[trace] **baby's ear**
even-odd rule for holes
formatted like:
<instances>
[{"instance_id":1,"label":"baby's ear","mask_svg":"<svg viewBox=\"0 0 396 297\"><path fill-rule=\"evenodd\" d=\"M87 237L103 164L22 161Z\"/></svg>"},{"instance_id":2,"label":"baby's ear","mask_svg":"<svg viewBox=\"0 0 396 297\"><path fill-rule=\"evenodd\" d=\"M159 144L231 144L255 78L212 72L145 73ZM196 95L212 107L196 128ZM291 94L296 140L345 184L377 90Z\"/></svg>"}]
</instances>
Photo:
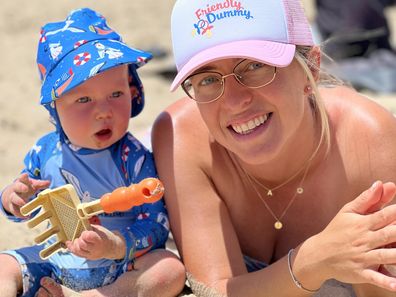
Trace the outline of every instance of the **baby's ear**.
<instances>
[{"instance_id":1,"label":"baby's ear","mask_svg":"<svg viewBox=\"0 0 396 297\"><path fill-rule=\"evenodd\" d=\"M134 85L130 85L130 90L131 98L132 100L138 97L139 97L139 93L138 88Z\"/></svg>"},{"instance_id":2,"label":"baby's ear","mask_svg":"<svg viewBox=\"0 0 396 297\"><path fill-rule=\"evenodd\" d=\"M309 52L307 57L309 62L308 65L309 68L316 82L317 81L319 80L320 73L321 55L321 51L319 46L314 46Z\"/></svg>"}]
</instances>

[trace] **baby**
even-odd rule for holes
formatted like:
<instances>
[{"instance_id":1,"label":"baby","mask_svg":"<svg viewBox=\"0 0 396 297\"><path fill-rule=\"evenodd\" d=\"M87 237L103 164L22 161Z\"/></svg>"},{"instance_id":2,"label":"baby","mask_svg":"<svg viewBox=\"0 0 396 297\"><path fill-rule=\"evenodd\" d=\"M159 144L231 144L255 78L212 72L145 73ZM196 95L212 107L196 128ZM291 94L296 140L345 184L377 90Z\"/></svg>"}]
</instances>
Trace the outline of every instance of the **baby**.
<instances>
[{"instance_id":1,"label":"baby","mask_svg":"<svg viewBox=\"0 0 396 297\"><path fill-rule=\"evenodd\" d=\"M151 153L128 131L129 119L139 114L144 106L143 88L136 70L151 58L151 54L129 47L123 43L121 37L106 24L105 18L93 10L86 8L72 11L65 21L46 24L42 29L38 47L37 60L42 82L40 103L49 111L56 130L41 137L24 158L25 167L20 175L1 192L1 209L9 219L18 222L26 220L20 213L20 208L29 201L42 189L58 187L65 184L73 184L82 202L92 201L119 187L137 183L147 177L156 177L157 173ZM184 286L184 267L173 254L163 249L169 233L169 224L164 202L161 200L153 204L144 204L126 211L100 215L93 220L93 231L84 231L78 239L67 244L68 251L54 254L47 260L42 260L38 255L43 246L31 246L0 253L0 285L3 297L33 296L40 291L40 279L48 277L73 290L81 292L82 296L125 296L129 295L150 296L175 296Z\"/></svg>"}]
</instances>

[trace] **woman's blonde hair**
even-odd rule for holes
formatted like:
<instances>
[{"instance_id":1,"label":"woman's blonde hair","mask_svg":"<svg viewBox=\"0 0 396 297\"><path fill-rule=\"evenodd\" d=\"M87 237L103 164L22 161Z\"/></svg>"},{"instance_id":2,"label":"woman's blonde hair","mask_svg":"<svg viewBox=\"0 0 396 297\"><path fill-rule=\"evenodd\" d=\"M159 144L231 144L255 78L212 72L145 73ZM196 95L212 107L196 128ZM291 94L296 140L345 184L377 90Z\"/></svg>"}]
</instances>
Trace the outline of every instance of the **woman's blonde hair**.
<instances>
[{"instance_id":1,"label":"woman's blonde hair","mask_svg":"<svg viewBox=\"0 0 396 297\"><path fill-rule=\"evenodd\" d=\"M342 82L336 78L325 72L320 69L320 65L318 65L316 61L312 59L312 55L309 54L314 47L304 46L297 46L295 56L295 58L299 63L303 69L307 76L313 90L313 94L309 96L311 106L313 110L315 116L318 120L320 124L321 128L320 140L319 144L325 143L326 147L326 152L329 152L330 148L331 141L330 136L330 129L328 116L325 107L323 99L318 89L319 85L329 86L333 86L342 84ZM317 82L313 75L312 71L319 73L319 78Z\"/></svg>"}]
</instances>

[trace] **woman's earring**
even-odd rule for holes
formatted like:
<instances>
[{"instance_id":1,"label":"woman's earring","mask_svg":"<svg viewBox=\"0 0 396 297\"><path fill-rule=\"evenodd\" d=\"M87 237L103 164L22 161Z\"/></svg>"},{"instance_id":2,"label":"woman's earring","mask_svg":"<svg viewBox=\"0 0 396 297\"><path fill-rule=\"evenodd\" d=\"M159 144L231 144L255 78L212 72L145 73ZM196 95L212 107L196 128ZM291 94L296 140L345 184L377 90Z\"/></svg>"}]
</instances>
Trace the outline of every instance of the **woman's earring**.
<instances>
[{"instance_id":1,"label":"woman's earring","mask_svg":"<svg viewBox=\"0 0 396 297\"><path fill-rule=\"evenodd\" d=\"M311 85L307 85L306 87L305 85L304 92L307 94L311 94L312 93L312 89Z\"/></svg>"},{"instance_id":2,"label":"woman's earring","mask_svg":"<svg viewBox=\"0 0 396 297\"><path fill-rule=\"evenodd\" d=\"M312 108L315 109L316 107L316 101L315 94L313 92L312 87L311 85L307 85L306 87L305 85L304 92L307 96L308 95L307 97Z\"/></svg>"}]
</instances>

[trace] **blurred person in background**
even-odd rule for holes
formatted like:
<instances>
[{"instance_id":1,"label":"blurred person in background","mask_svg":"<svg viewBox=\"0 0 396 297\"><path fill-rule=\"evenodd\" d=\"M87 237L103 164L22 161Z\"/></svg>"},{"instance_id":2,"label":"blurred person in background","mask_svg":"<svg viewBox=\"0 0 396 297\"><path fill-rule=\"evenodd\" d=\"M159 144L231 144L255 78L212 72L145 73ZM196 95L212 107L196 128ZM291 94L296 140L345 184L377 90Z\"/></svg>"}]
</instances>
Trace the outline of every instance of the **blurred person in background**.
<instances>
[{"instance_id":1,"label":"blurred person in background","mask_svg":"<svg viewBox=\"0 0 396 297\"><path fill-rule=\"evenodd\" d=\"M335 60L338 64L329 66L330 72L345 80L350 82L353 86L359 89L366 89L377 92L386 93L396 92L396 54L391 42L391 32L388 20L385 12L388 7L395 4L396 0L349 0L345 1L329 0L316 0L316 7L317 11L315 19L315 25L320 38L323 42L325 51L331 59Z\"/></svg>"}]
</instances>

